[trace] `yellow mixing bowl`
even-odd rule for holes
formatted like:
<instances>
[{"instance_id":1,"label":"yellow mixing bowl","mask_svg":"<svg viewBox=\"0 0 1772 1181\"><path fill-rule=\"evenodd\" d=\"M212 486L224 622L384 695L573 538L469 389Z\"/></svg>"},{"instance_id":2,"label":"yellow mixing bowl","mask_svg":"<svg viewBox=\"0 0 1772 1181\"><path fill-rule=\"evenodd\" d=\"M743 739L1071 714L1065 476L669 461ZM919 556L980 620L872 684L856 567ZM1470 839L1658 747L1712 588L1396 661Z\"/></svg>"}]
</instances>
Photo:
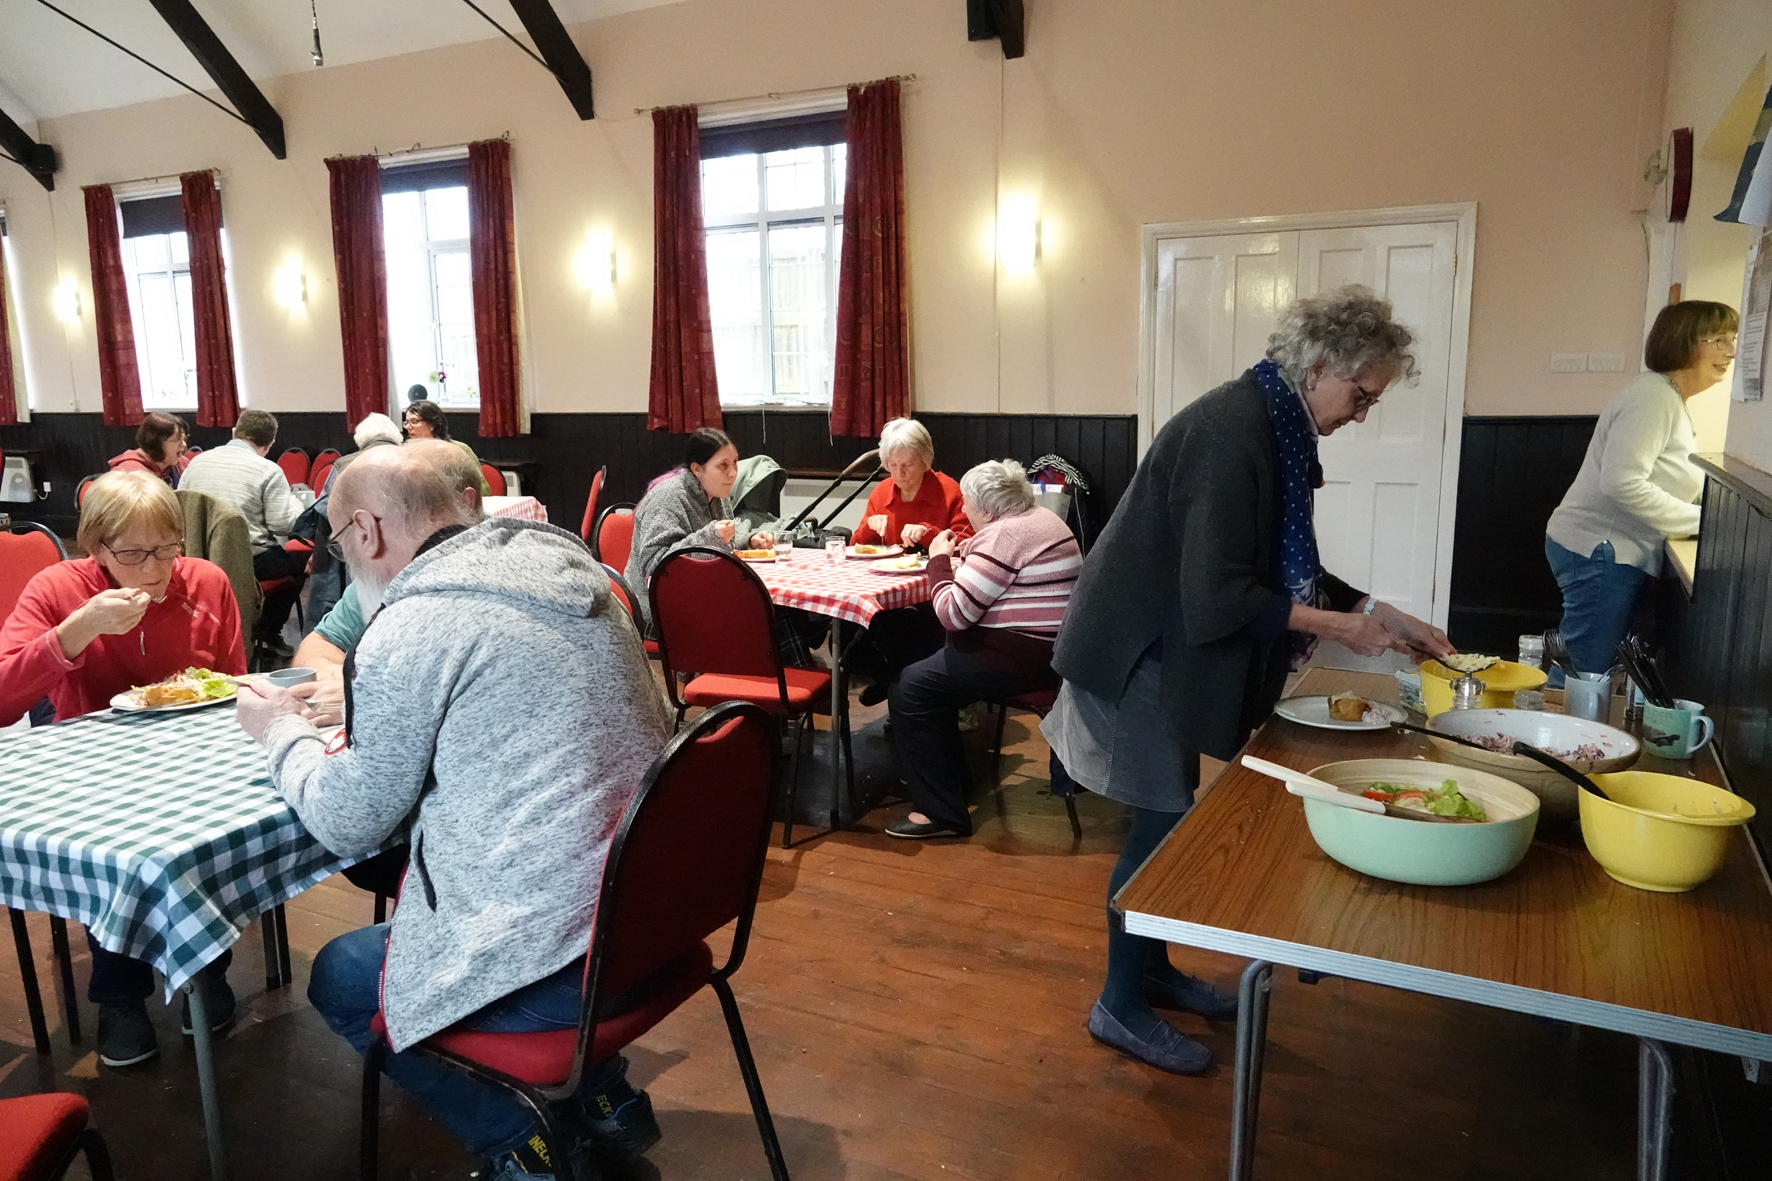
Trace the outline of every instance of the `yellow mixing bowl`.
<instances>
[{"instance_id":1,"label":"yellow mixing bowl","mask_svg":"<svg viewBox=\"0 0 1772 1181\"><path fill-rule=\"evenodd\" d=\"M1544 670L1513 662L1502 661L1474 675L1485 684L1486 690L1479 699L1478 709L1512 709L1514 705L1513 695L1516 690L1540 688L1547 682L1547 674ZM1428 660L1419 665L1424 712L1431 717L1450 710L1452 705L1451 680L1460 675L1436 661Z\"/></svg>"},{"instance_id":2,"label":"yellow mixing bowl","mask_svg":"<svg viewBox=\"0 0 1772 1181\"><path fill-rule=\"evenodd\" d=\"M1697 780L1652 772L1630 771L1591 776L1610 799L1601 799L1586 791L1577 793L1582 836L1589 851L1611 877L1632 887L1663 892L1682 892L1695 887L1716 873L1738 828L1753 817L1756 809L1745 799Z\"/></svg>"}]
</instances>

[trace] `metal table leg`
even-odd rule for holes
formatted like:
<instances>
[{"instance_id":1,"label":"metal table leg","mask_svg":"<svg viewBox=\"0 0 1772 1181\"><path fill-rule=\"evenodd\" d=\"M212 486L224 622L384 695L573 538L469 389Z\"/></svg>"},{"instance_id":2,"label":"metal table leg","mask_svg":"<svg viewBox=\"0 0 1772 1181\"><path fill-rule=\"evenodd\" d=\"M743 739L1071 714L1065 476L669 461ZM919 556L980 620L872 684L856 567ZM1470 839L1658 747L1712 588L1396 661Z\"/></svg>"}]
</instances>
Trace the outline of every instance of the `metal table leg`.
<instances>
[{"instance_id":1,"label":"metal table leg","mask_svg":"<svg viewBox=\"0 0 1772 1181\"><path fill-rule=\"evenodd\" d=\"M840 828L840 806L842 777L840 744L838 730L845 702L843 666L843 620L833 617L831 650L834 664L831 677L831 751L832 771L830 828L833 832Z\"/></svg>"},{"instance_id":2,"label":"metal table leg","mask_svg":"<svg viewBox=\"0 0 1772 1181\"><path fill-rule=\"evenodd\" d=\"M25 914L17 909L8 907L10 915L21 980L36 1049L39 1054L46 1055L52 1051L37 978L34 957L31 948Z\"/></svg>"},{"instance_id":3,"label":"metal table leg","mask_svg":"<svg viewBox=\"0 0 1772 1181\"><path fill-rule=\"evenodd\" d=\"M1673 1099L1675 1091L1673 1059L1665 1043L1646 1038L1639 1038L1639 1112L1638 1181L1666 1181L1668 1174Z\"/></svg>"},{"instance_id":4,"label":"metal table leg","mask_svg":"<svg viewBox=\"0 0 1772 1181\"><path fill-rule=\"evenodd\" d=\"M1234 1098L1230 1168L1230 1181L1248 1181L1252 1179L1257 1120L1273 963L1257 960L1249 963L1240 979L1235 1057Z\"/></svg>"},{"instance_id":5,"label":"metal table leg","mask_svg":"<svg viewBox=\"0 0 1772 1181\"><path fill-rule=\"evenodd\" d=\"M212 1181L227 1181L228 1173L213 1059L210 1019L198 979L194 977L182 988L188 998L209 1157Z\"/></svg>"}]
</instances>

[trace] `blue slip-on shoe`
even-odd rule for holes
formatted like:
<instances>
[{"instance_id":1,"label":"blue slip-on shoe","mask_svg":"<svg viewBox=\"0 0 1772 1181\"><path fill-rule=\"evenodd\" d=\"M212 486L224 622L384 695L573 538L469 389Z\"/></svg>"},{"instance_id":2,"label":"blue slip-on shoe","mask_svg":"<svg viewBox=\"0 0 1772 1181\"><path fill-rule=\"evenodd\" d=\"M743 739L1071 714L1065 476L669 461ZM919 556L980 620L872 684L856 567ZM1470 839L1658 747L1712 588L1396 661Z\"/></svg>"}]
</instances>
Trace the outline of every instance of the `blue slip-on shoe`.
<instances>
[{"instance_id":1,"label":"blue slip-on shoe","mask_svg":"<svg viewBox=\"0 0 1772 1181\"><path fill-rule=\"evenodd\" d=\"M1238 995L1195 976L1179 973L1181 983L1162 979L1147 974L1144 978L1145 995L1153 1007L1162 1007L1190 1012L1211 1021L1227 1021L1236 1019L1238 1012Z\"/></svg>"},{"instance_id":2,"label":"blue slip-on shoe","mask_svg":"<svg viewBox=\"0 0 1772 1181\"><path fill-rule=\"evenodd\" d=\"M1196 1074L1211 1066L1212 1055L1207 1047L1159 1020L1155 1039L1147 1041L1132 1033L1097 1000L1088 1022L1088 1031L1094 1039L1160 1069L1179 1074Z\"/></svg>"}]
</instances>

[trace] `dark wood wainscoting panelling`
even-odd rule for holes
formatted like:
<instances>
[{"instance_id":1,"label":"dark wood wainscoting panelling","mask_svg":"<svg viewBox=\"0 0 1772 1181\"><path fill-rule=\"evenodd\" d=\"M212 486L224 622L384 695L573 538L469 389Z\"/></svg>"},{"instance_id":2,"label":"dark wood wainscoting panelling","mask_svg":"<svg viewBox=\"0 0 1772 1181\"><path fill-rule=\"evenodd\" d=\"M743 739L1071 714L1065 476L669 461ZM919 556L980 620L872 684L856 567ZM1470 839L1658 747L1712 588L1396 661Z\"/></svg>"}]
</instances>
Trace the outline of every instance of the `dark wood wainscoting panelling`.
<instances>
[{"instance_id":1,"label":"dark wood wainscoting panelling","mask_svg":"<svg viewBox=\"0 0 1772 1181\"><path fill-rule=\"evenodd\" d=\"M538 474L533 493L547 505L554 523L577 530L595 469L606 464L610 470L601 502L637 501L649 480L681 461L684 437L646 431L644 414L536 414L529 436L483 440L476 434L477 415L450 415L452 432L490 463L535 462ZM956 477L985 458L1014 458L1024 462L1054 452L1077 466L1093 483L1089 517L1099 529L1129 483L1136 464L1136 417L1115 415L1075 416L919 414L934 438L938 467ZM37 479L51 481L51 496L32 505L0 505L0 511L43 522L71 536L77 519L73 492L83 476L105 472L108 458L134 446L134 429L104 427L98 414L41 414L27 425L0 427L0 450L39 452ZM743 412L726 415L727 429L744 455L768 453L793 472L834 474L873 445L873 440L829 438L825 414ZM327 447L351 450L343 413L279 413L279 439L272 455L296 445L314 454ZM191 442L206 448L226 444L226 430L195 428Z\"/></svg>"},{"instance_id":2,"label":"dark wood wainscoting panelling","mask_svg":"<svg viewBox=\"0 0 1772 1181\"><path fill-rule=\"evenodd\" d=\"M1459 648L1505 655L1514 651L1518 635L1555 626L1561 616L1561 596L1544 556L1544 526L1576 476L1597 420L1596 416L1468 417L1464 420L1456 520L1448 634Z\"/></svg>"}]
</instances>

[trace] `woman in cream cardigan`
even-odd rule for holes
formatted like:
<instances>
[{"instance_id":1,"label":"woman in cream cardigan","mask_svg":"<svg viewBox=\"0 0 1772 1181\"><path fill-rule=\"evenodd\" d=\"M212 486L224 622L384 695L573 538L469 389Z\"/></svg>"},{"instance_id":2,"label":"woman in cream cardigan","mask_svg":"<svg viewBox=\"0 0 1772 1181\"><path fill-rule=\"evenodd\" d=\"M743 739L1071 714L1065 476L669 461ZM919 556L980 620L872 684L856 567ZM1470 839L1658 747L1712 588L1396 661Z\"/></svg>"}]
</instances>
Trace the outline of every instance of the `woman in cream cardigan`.
<instances>
[{"instance_id":1,"label":"woman in cream cardigan","mask_svg":"<svg viewBox=\"0 0 1772 1181\"><path fill-rule=\"evenodd\" d=\"M1659 573L1665 540L1698 532L1703 476L1690 457L1696 446L1686 402L1723 379L1734 356L1739 315L1728 304L1685 300L1662 309L1645 344L1645 371L1619 392L1601 413L1578 475L1547 524L1546 555L1563 596L1562 636L1575 666L1583 672L1603 672L1612 666L1617 645L1627 633L1637 599L1646 582Z\"/></svg>"}]
</instances>

